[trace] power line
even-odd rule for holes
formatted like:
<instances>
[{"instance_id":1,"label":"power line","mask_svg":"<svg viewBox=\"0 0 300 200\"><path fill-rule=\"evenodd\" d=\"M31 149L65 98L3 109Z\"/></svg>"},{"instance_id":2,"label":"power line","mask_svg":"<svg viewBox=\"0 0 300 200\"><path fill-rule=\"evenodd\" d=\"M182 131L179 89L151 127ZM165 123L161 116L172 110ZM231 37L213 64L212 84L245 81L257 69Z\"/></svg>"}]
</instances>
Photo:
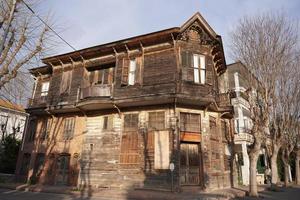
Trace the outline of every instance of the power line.
<instances>
[{"instance_id":1,"label":"power line","mask_svg":"<svg viewBox=\"0 0 300 200\"><path fill-rule=\"evenodd\" d=\"M61 36L52 28L37 14L35 12L24 0L21 0L23 3L30 11L31 12L46 26L57 36L64 42L72 49L75 51L78 50L74 47L69 43Z\"/></svg>"}]
</instances>

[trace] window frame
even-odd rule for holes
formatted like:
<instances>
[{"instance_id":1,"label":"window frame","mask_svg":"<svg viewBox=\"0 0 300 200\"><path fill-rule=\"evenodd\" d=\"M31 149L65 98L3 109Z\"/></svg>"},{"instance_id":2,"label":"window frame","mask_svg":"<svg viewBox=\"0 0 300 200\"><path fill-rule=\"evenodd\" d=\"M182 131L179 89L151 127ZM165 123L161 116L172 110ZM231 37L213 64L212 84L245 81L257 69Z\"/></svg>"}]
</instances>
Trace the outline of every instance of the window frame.
<instances>
[{"instance_id":1,"label":"window frame","mask_svg":"<svg viewBox=\"0 0 300 200\"><path fill-rule=\"evenodd\" d=\"M150 111L152 112L148 112L148 129L153 131L154 130L162 130L166 129L166 116L165 111ZM151 114L155 115L154 118L156 119L159 117L157 116L161 114L164 116L159 116L163 118L163 122L161 123L160 124L160 120L158 120L150 121L150 115L153 115ZM154 123L154 125L151 124ZM162 127L159 126L162 125ZM159 119L161 119L160 117Z\"/></svg>"},{"instance_id":2,"label":"window frame","mask_svg":"<svg viewBox=\"0 0 300 200\"><path fill-rule=\"evenodd\" d=\"M63 134L63 138L64 140L68 140L72 139L74 135L75 129L76 118L74 117L66 117L68 118L64 118L64 123Z\"/></svg>"},{"instance_id":3,"label":"window frame","mask_svg":"<svg viewBox=\"0 0 300 200\"><path fill-rule=\"evenodd\" d=\"M41 95L39 96L43 97L48 96L50 85L50 81L44 81L46 82L42 82L41 91Z\"/></svg>"},{"instance_id":4,"label":"window frame","mask_svg":"<svg viewBox=\"0 0 300 200\"><path fill-rule=\"evenodd\" d=\"M128 85L135 85L136 81L136 77L137 63L137 59L135 58L129 60L128 76Z\"/></svg>"},{"instance_id":5,"label":"window frame","mask_svg":"<svg viewBox=\"0 0 300 200\"><path fill-rule=\"evenodd\" d=\"M193 67L192 65L193 71L193 77L194 83L201 84L206 84L206 60L204 55L200 54L193 54L192 60L193 62Z\"/></svg>"},{"instance_id":6,"label":"window frame","mask_svg":"<svg viewBox=\"0 0 300 200\"><path fill-rule=\"evenodd\" d=\"M184 132L197 133L201 134L201 114L199 113L180 112L180 132ZM197 123L187 122L192 119L191 118L192 115L197 116L198 116L198 125L197 129L199 130L196 131L191 129L195 128L195 126L189 127L187 126L194 125ZM182 118L185 114L187 118L185 120L187 121L183 121L183 118Z\"/></svg>"}]
</instances>

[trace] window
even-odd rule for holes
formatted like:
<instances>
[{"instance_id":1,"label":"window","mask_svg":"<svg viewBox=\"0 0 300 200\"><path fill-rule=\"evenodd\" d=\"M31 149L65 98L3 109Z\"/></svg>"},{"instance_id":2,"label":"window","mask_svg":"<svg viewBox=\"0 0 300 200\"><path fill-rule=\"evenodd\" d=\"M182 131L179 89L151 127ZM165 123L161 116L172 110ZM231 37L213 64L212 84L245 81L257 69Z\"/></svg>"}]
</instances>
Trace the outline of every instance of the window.
<instances>
[{"instance_id":1,"label":"window","mask_svg":"<svg viewBox=\"0 0 300 200\"><path fill-rule=\"evenodd\" d=\"M128 85L134 85L142 82L141 72L142 62L142 57L137 57L133 58L124 58L123 61L122 68L121 85L127 86Z\"/></svg>"},{"instance_id":2,"label":"window","mask_svg":"<svg viewBox=\"0 0 300 200\"><path fill-rule=\"evenodd\" d=\"M211 138L216 139L218 138L217 129L216 120L215 118L210 116L209 118L209 122L210 130Z\"/></svg>"},{"instance_id":3,"label":"window","mask_svg":"<svg viewBox=\"0 0 300 200\"><path fill-rule=\"evenodd\" d=\"M223 157L224 155L224 167L225 171L229 171L230 170L231 156L229 155L224 154Z\"/></svg>"},{"instance_id":4,"label":"window","mask_svg":"<svg viewBox=\"0 0 300 200\"><path fill-rule=\"evenodd\" d=\"M200 133L200 114L186 113L180 113L180 131L187 132L196 132Z\"/></svg>"},{"instance_id":5,"label":"window","mask_svg":"<svg viewBox=\"0 0 300 200\"><path fill-rule=\"evenodd\" d=\"M67 140L72 138L74 133L75 119L76 118L72 117L70 118L65 118L64 121L64 128L63 137L66 141Z\"/></svg>"},{"instance_id":6,"label":"window","mask_svg":"<svg viewBox=\"0 0 300 200\"><path fill-rule=\"evenodd\" d=\"M131 59L133 60L130 60L129 64L129 68L128 81L128 85L133 85L135 84L135 80L136 66L136 59Z\"/></svg>"},{"instance_id":7,"label":"window","mask_svg":"<svg viewBox=\"0 0 300 200\"><path fill-rule=\"evenodd\" d=\"M165 112L161 111L162 112L150 112L148 113L149 117L148 125L149 129L150 130L161 130L165 128Z\"/></svg>"},{"instance_id":8,"label":"window","mask_svg":"<svg viewBox=\"0 0 300 200\"><path fill-rule=\"evenodd\" d=\"M124 131L136 131L138 128L138 114L125 114L124 119Z\"/></svg>"},{"instance_id":9,"label":"window","mask_svg":"<svg viewBox=\"0 0 300 200\"><path fill-rule=\"evenodd\" d=\"M69 71L65 71L62 73L62 77L60 89L60 94L68 94L70 90L72 77L72 72L70 69Z\"/></svg>"},{"instance_id":10,"label":"window","mask_svg":"<svg viewBox=\"0 0 300 200\"><path fill-rule=\"evenodd\" d=\"M41 128L41 132L40 136L42 140L44 140L48 138L50 131L52 120L51 118L47 119L49 118L46 118L42 120Z\"/></svg>"},{"instance_id":11,"label":"window","mask_svg":"<svg viewBox=\"0 0 300 200\"><path fill-rule=\"evenodd\" d=\"M194 82L197 83L205 84L206 69L205 60L205 56L196 54L193 55L193 60L194 76Z\"/></svg>"},{"instance_id":12,"label":"window","mask_svg":"<svg viewBox=\"0 0 300 200\"><path fill-rule=\"evenodd\" d=\"M99 69L91 71L90 70L89 77L90 85L102 85L106 84L111 85L113 82L113 75L114 69L113 67L109 67L111 68Z\"/></svg>"},{"instance_id":13,"label":"window","mask_svg":"<svg viewBox=\"0 0 300 200\"><path fill-rule=\"evenodd\" d=\"M48 95L49 87L49 82L43 82L42 85L41 92L41 96L47 96Z\"/></svg>"}]
</instances>

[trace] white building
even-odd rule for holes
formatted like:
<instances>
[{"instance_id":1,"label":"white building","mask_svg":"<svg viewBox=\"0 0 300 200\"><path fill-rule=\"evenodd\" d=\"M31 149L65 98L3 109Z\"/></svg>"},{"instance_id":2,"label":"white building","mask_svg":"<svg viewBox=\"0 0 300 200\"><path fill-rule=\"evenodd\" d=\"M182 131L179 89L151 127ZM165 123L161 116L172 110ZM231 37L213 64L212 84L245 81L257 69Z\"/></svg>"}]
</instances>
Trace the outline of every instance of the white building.
<instances>
[{"instance_id":1,"label":"white building","mask_svg":"<svg viewBox=\"0 0 300 200\"><path fill-rule=\"evenodd\" d=\"M235 132L234 139L236 156L236 160L238 164L238 172L239 180L240 184L247 185L249 184L249 158L247 150L248 145L252 144L253 140L253 136L251 135L252 123L250 116L248 98L245 92L251 86L256 88L253 82L250 83L250 77L253 81L253 76L246 67L241 62L237 62L226 66L228 67L226 73L223 74L223 81L220 85L221 89L225 92L230 90L234 94L231 100L231 103L234 108L234 120ZM263 163L263 165L267 165L267 161L266 158L264 149L262 149L261 154L259 162ZM261 171L262 174L257 174L257 178L258 182L263 184L264 180L264 175Z\"/></svg>"},{"instance_id":2,"label":"white building","mask_svg":"<svg viewBox=\"0 0 300 200\"><path fill-rule=\"evenodd\" d=\"M15 134L15 137L21 140L22 138L23 133L25 129L27 114L22 106L0 99L0 141L5 135Z\"/></svg>"}]
</instances>

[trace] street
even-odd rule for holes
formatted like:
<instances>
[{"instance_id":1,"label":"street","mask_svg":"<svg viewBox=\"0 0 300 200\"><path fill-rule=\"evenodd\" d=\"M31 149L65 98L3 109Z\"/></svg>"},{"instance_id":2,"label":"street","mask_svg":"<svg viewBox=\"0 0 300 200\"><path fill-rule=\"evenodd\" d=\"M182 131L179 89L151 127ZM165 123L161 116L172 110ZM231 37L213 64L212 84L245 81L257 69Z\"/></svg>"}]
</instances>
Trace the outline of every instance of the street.
<instances>
[{"instance_id":1,"label":"street","mask_svg":"<svg viewBox=\"0 0 300 200\"><path fill-rule=\"evenodd\" d=\"M173 194L164 192L157 192L139 191L136 195L128 197L128 194L120 192L112 193L108 195L102 195L102 193L96 193L90 196L81 194L78 191L78 194L57 194L53 193L33 192L18 191L14 190L4 189L0 189L0 200L99 200L132 199L130 200L137 199L165 199L163 200L172 199L182 199L186 200L190 199L195 200L204 200L229 199L221 195L203 194L185 195L181 193L177 194ZM249 197L237 198L234 200L250 200L254 199L273 200L299 200L300 191L300 187L291 187L289 188L283 189L279 192L275 192L267 191L260 192L260 198L251 198Z\"/></svg>"}]
</instances>

